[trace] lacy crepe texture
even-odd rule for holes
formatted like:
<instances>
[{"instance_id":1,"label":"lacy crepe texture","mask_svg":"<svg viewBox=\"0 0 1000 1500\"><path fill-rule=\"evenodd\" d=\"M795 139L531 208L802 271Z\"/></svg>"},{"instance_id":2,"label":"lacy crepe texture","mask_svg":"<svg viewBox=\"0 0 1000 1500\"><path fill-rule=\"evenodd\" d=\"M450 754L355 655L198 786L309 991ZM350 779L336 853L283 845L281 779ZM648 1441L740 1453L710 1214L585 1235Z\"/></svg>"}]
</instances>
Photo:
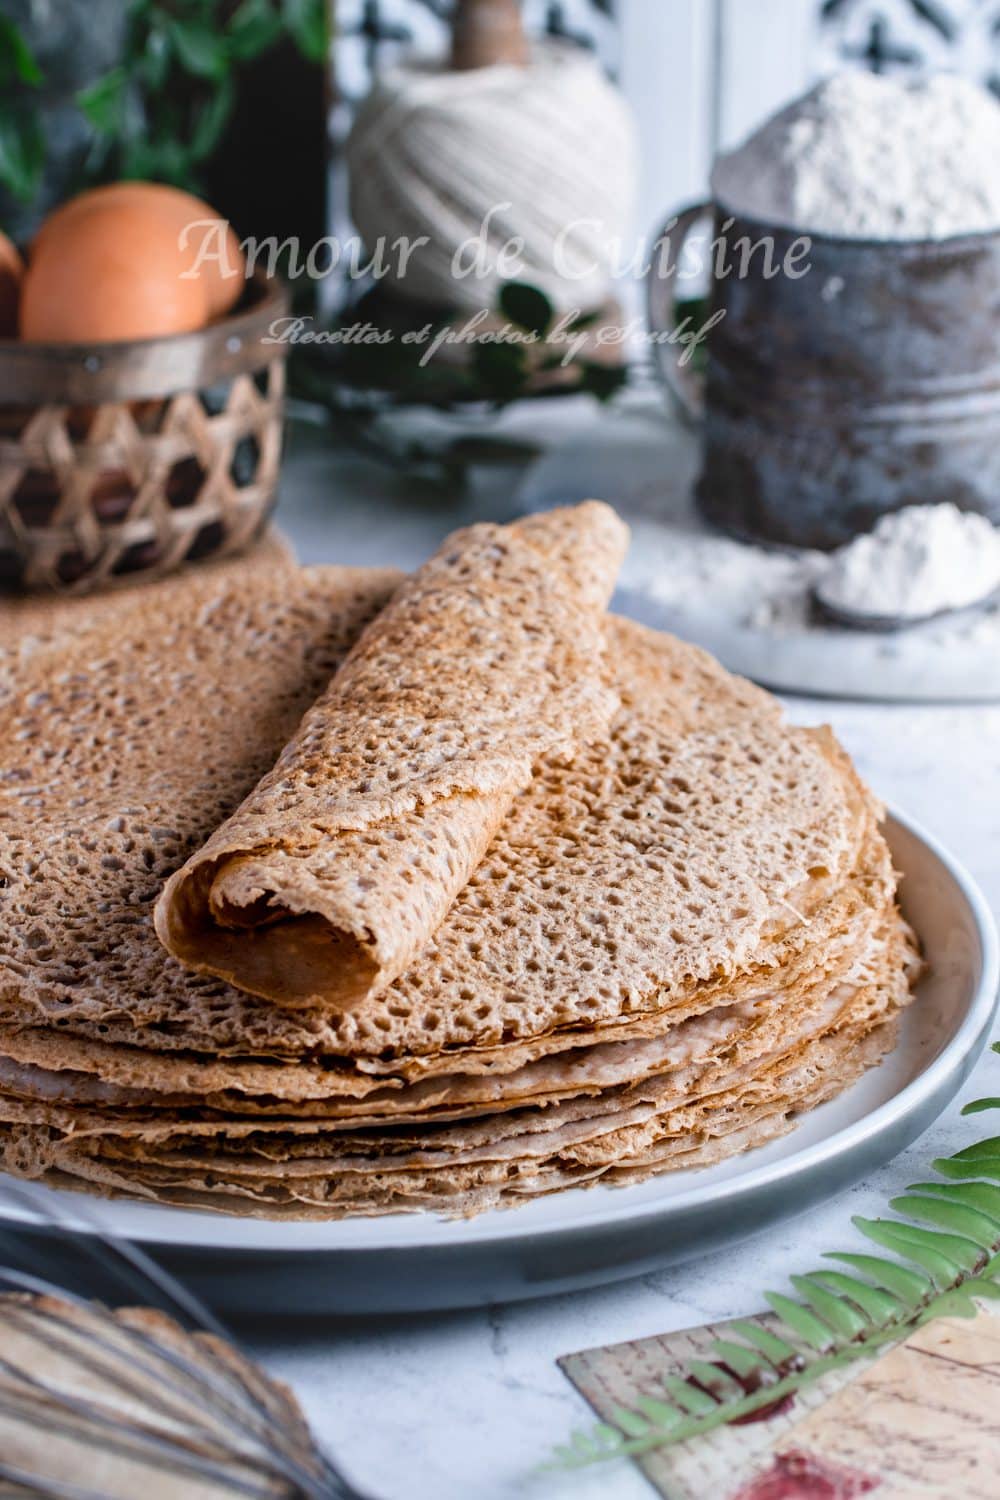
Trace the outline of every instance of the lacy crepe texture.
<instances>
[{"instance_id":1,"label":"lacy crepe texture","mask_svg":"<svg viewBox=\"0 0 1000 1500\"><path fill-rule=\"evenodd\" d=\"M86 1190L230 1212L310 1218L428 1208L461 1215L573 1186L632 1182L672 1168L703 1165L774 1138L877 1061L891 1045L919 965L914 939L896 909L896 879L878 823L882 812L829 732L787 726L775 700L678 640L603 613L610 568L601 542L601 562L560 617L539 580L516 607L552 633L552 660L590 664L572 692L526 685L545 712L521 724L516 686L487 737L474 740L473 764L528 764L501 787L506 806L482 853L399 973L342 993L269 1000L165 952L153 914L165 886L250 807L250 827L280 824L281 797L254 801L312 737L316 711L374 630L373 663L421 590L388 570L298 569L285 557L258 558L127 594L67 630L42 613L25 632L0 620L0 1159L7 1170ZM474 538L466 587L479 591L491 565ZM391 805L404 824L437 801ZM446 810L457 782L429 778Z\"/></svg>"}]
</instances>

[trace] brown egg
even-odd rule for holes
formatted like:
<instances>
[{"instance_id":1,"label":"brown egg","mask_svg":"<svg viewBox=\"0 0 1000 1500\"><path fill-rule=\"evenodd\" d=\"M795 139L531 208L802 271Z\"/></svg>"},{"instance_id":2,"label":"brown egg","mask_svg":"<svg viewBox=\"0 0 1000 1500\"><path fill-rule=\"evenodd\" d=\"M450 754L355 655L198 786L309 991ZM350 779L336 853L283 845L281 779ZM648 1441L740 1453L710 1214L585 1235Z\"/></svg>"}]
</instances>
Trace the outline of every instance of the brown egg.
<instances>
[{"instance_id":1,"label":"brown egg","mask_svg":"<svg viewBox=\"0 0 1000 1500\"><path fill-rule=\"evenodd\" d=\"M209 318L204 285L197 280L182 279L183 266L174 240L157 215L119 205L112 211L82 215L33 251L24 280L20 308L20 330L23 340L91 343L161 336L200 328Z\"/></svg>"},{"instance_id":2,"label":"brown egg","mask_svg":"<svg viewBox=\"0 0 1000 1500\"><path fill-rule=\"evenodd\" d=\"M67 201L47 217L35 237L31 255L46 243L52 232L65 233L68 225L81 213L109 212L112 206L130 206L161 215L177 239L184 270L194 269L200 245L206 243L209 253L198 268L198 279L205 284L210 316L215 317L229 310L242 294L245 284L245 260L236 235L227 221L205 202L191 194L169 185L136 181L123 181L88 190ZM184 248L180 250L180 238L184 236ZM213 221L211 227L203 223L207 220Z\"/></svg>"},{"instance_id":3,"label":"brown egg","mask_svg":"<svg viewBox=\"0 0 1000 1500\"><path fill-rule=\"evenodd\" d=\"M160 335L196 328L227 310L244 290L244 261L233 231L213 210L192 195L158 184L125 182L83 193L51 214L35 237L26 273L20 327L25 339L67 339L87 342ZM183 274L195 268L199 246L207 233L210 251L224 253L227 266L207 257L194 277ZM203 219L214 223L194 230L189 227Z\"/></svg>"},{"instance_id":4,"label":"brown egg","mask_svg":"<svg viewBox=\"0 0 1000 1500\"><path fill-rule=\"evenodd\" d=\"M9 238L0 231L0 338L16 338L18 321L18 306L24 267L20 254Z\"/></svg>"}]
</instances>

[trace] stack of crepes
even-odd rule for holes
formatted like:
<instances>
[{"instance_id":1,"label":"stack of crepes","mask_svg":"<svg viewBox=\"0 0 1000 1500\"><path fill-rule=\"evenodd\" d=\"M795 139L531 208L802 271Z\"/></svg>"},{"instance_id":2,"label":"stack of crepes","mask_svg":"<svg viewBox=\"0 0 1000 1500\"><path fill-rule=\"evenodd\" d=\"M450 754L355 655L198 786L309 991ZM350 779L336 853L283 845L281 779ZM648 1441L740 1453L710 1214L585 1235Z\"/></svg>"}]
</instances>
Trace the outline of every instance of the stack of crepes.
<instances>
[{"instance_id":1,"label":"stack of crepes","mask_svg":"<svg viewBox=\"0 0 1000 1500\"><path fill-rule=\"evenodd\" d=\"M828 731L789 727L771 696L728 674L700 650L605 613L626 538L611 509L594 502L516 523L460 531L415 575L295 565L274 555L161 583L95 609L8 616L0 663L0 1152L6 1170L92 1191L275 1217L329 1217L423 1208L463 1214L582 1184L634 1182L665 1169L706 1164L784 1133L801 1113L844 1089L889 1048L917 965L875 803Z\"/></svg>"}]
</instances>

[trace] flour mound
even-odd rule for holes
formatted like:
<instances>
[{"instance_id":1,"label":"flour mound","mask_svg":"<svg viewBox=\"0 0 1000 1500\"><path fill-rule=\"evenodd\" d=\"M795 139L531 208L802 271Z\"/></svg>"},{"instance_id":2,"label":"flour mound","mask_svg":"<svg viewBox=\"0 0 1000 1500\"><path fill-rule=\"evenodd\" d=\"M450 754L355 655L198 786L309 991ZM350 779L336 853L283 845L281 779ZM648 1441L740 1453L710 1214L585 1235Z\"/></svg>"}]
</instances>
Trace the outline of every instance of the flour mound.
<instances>
[{"instance_id":1,"label":"flour mound","mask_svg":"<svg viewBox=\"0 0 1000 1500\"><path fill-rule=\"evenodd\" d=\"M907 508L882 517L872 533L861 536L834 554L816 590L823 603L859 617L869 615L915 620L975 604L1000 589L1000 532L984 516L961 511L951 503Z\"/></svg>"},{"instance_id":2,"label":"flour mound","mask_svg":"<svg viewBox=\"0 0 1000 1500\"><path fill-rule=\"evenodd\" d=\"M937 239L1000 228L1000 106L990 93L968 79L942 74L915 80L886 78L859 71L836 74L769 120L738 149L718 158L712 177L713 195L723 207L742 216L834 236L894 240Z\"/></svg>"}]
</instances>

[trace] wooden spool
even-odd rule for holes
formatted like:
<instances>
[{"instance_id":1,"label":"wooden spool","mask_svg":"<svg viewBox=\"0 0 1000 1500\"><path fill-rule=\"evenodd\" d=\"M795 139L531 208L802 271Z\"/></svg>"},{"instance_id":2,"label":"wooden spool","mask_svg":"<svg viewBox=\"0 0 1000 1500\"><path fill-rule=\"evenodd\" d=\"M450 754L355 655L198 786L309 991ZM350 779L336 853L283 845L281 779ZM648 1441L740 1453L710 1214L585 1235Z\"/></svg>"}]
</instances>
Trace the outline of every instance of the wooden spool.
<instances>
[{"instance_id":1,"label":"wooden spool","mask_svg":"<svg viewBox=\"0 0 1000 1500\"><path fill-rule=\"evenodd\" d=\"M144 576L160 576L191 560L238 552L262 532L275 498L282 439L285 345L264 342L273 321L287 314L288 296L280 283L260 277L251 282L237 312L201 330L163 338L90 345L27 343L0 339L0 590L10 593L41 589L79 593Z\"/></svg>"},{"instance_id":2,"label":"wooden spool","mask_svg":"<svg viewBox=\"0 0 1000 1500\"><path fill-rule=\"evenodd\" d=\"M531 58L517 0L457 0L453 22L451 66L456 70L466 70L501 64L526 66Z\"/></svg>"}]
</instances>

